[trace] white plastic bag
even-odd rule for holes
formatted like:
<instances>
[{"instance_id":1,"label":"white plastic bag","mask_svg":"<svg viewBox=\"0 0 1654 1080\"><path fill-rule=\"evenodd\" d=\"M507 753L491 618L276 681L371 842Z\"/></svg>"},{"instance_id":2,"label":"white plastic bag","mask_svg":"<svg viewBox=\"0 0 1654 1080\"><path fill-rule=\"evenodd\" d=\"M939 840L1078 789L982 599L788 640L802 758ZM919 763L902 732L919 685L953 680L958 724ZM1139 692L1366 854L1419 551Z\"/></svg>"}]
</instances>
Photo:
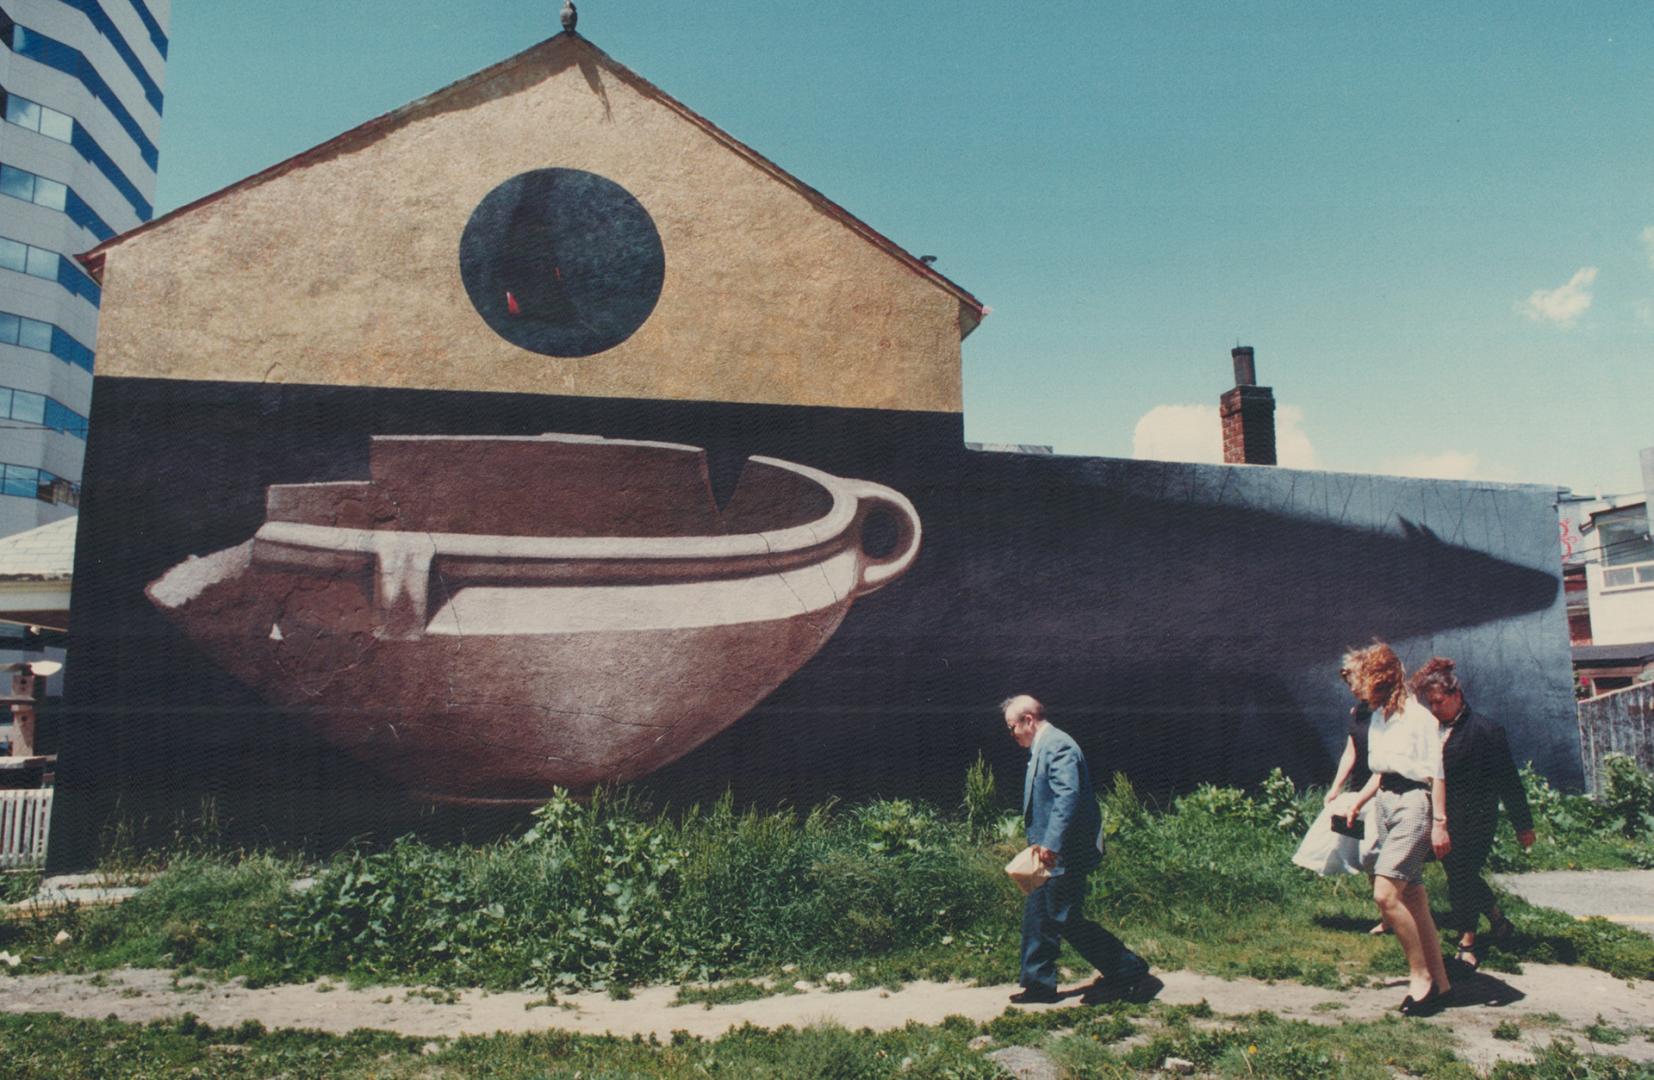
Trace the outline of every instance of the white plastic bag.
<instances>
[{"instance_id":1,"label":"white plastic bag","mask_svg":"<svg viewBox=\"0 0 1654 1080\"><path fill-rule=\"evenodd\" d=\"M1366 873L1372 850L1375 828L1371 819L1375 804L1370 801L1359 819L1365 824L1363 840L1359 840L1334 831L1331 823L1334 814L1346 814L1356 799L1356 792L1344 792L1324 807L1311 826L1291 860L1296 864L1323 876L1345 873Z\"/></svg>"}]
</instances>

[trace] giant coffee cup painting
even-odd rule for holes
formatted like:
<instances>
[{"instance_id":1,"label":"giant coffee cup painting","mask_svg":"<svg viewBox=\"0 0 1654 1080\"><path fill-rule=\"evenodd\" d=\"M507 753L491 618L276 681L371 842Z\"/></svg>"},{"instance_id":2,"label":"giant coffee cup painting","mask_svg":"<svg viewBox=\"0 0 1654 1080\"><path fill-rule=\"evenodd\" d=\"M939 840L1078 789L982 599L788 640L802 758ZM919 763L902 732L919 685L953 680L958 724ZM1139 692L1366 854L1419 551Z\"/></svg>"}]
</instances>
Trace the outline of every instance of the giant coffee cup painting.
<instances>
[{"instance_id":1,"label":"giant coffee cup painting","mask_svg":"<svg viewBox=\"0 0 1654 1080\"><path fill-rule=\"evenodd\" d=\"M1275 767L1321 780L1342 740L1347 695L1334 676L1342 649L1384 636L1411 662L1441 652L1478 671L1478 706L1504 719L1517 751L1563 782L1578 781L1551 492L1541 488L969 450L962 439L961 344L985 314L971 293L577 36L563 35L107 244L89 258L106 286L74 586L77 629L61 730L61 796L50 856L61 867L89 862L101 827L118 814L164 822L211 799L239 836L320 846L412 828L461 830L566 789L633 783L660 803L687 807L730 791L741 804L907 794L954 802L962 770L981 753L999 770L1022 768L993 707L1006 693L1036 687L1102 777L1122 770L1145 792L1170 793L1204 781L1252 783Z\"/></svg>"},{"instance_id":2,"label":"giant coffee cup painting","mask_svg":"<svg viewBox=\"0 0 1654 1080\"><path fill-rule=\"evenodd\" d=\"M373 439L369 481L270 486L265 524L244 544L180 563L145 591L207 655L274 704L310 715L321 737L414 791L439 801L541 801L554 784L585 794L598 784L636 780L683 755L736 721L820 649L857 598L899 577L917 554L921 526L909 502L896 491L774 459L753 458L722 510L712 501L703 454L691 446L559 436L528 438L399 436ZM897 516L901 542L881 559L866 555L861 536L869 514L882 508Z\"/></svg>"}]
</instances>

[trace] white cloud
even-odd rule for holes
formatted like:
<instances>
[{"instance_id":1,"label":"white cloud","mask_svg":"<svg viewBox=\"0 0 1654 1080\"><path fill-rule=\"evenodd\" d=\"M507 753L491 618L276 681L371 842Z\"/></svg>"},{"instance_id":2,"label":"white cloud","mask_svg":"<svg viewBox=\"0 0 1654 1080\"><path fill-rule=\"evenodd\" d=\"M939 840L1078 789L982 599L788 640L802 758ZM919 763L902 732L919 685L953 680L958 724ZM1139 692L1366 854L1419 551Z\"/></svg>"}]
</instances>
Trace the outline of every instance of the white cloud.
<instances>
[{"instance_id":1,"label":"white cloud","mask_svg":"<svg viewBox=\"0 0 1654 1080\"><path fill-rule=\"evenodd\" d=\"M1221 421L1217 405L1178 404L1156 406L1140 418L1134 428L1132 455L1138 459L1211 463L1223 463ZM1306 469L1319 467L1314 449L1303 427L1304 413L1300 406L1279 405L1275 413L1277 457L1280 466Z\"/></svg>"},{"instance_id":2,"label":"white cloud","mask_svg":"<svg viewBox=\"0 0 1654 1080\"><path fill-rule=\"evenodd\" d=\"M1509 469L1483 463L1478 454L1464 451L1446 450L1441 452L1410 455L1388 459L1381 463L1376 471L1383 474L1423 478L1469 480L1513 481L1515 477Z\"/></svg>"},{"instance_id":3,"label":"white cloud","mask_svg":"<svg viewBox=\"0 0 1654 1080\"><path fill-rule=\"evenodd\" d=\"M1536 289L1526 300L1516 306L1516 310L1534 322L1549 322L1561 328L1572 327L1580 315L1590 308L1593 298L1590 288L1597 276L1599 270L1592 265L1579 269L1567 283L1554 289Z\"/></svg>"},{"instance_id":4,"label":"white cloud","mask_svg":"<svg viewBox=\"0 0 1654 1080\"><path fill-rule=\"evenodd\" d=\"M1651 267L1654 267L1654 224L1643 229L1640 235L1641 240L1643 244Z\"/></svg>"},{"instance_id":5,"label":"white cloud","mask_svg":"<svg viewBox=\"0 0 1654 1080\"><path fill-rule=\"evenodd\" d=\"M1133 457L1139 459L1219 463L1223 461L1220 419L1217 407L1204 405L1158 405L1138 419L1133 432Z\"/></svg>"},{"instance_id":6,"label":"white cloud","mask_svg":"<svg viewBox=\"0 0 1654 1080\"><path fill-rule=\"evenodd\" d=\"M1301 407L1293 405L1279 405L1276 414L1276 434L1278 463L1285 467L1311 469L1320 467L1316 453L1304 428L1304 412Z\"/></svg>"}]
</instances>

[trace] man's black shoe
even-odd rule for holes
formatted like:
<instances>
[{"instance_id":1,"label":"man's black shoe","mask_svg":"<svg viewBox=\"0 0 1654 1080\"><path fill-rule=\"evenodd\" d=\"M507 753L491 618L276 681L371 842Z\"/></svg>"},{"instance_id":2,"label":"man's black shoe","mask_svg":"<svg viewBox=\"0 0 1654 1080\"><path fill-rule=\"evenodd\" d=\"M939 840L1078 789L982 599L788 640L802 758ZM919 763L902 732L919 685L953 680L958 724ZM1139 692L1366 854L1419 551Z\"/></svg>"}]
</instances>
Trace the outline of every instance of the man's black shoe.
<instances>
[{"instance_id":1,"label":"man's black shoe","mask_svg":"<svg viewBox=\"0 0 1654 1080\"><path fill-rule=\"evenodd\" d=\"M1164 984L1152 975L1146 972L1137 976L1121 978L1098 977L1082 994L1081 1002L1089 1006L1112 1001L1127 1001L1144 1004L1158 994Z\"/></svg>"},{"instance_id":2,"label":"man's black shoe","mask_svg":"<svg viewBox=\"0 0 1654 1080\"><path fill-rule=\"evenodd\" d=\"M1015 1004L1045 1004L1054 1003L1062 1000L1062 995L1055 990L1042 987L1029 987L1010 995L1009 1000Z\"/></svg>"}]
</instances>

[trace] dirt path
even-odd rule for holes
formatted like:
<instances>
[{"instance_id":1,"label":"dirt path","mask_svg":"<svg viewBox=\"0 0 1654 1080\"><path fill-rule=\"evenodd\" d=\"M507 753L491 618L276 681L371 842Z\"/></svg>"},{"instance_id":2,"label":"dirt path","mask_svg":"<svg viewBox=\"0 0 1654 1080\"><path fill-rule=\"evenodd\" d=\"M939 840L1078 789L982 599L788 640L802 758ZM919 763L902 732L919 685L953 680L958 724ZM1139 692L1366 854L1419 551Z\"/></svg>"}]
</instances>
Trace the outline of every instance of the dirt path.
<instances>
[{"instance_id":1,"label":"dirt path","mask_svg":"<svg viewBox=\"0 0 1654 1080\"><path fill-rule=\"evenodd\" d=\"M1013 986L914 983L898 991L814 989L723 1006L673 1005L676 987L646 987L624 1002L599 994L569 994L553 1006L531 994L463 991L450 1004L443 993L405 987L351 988L328 982L248 989L236 982L210 983L165 971L128 969L102 976L24 975L0 978L0 1010L11 1012L55 1011L73 1016L142 1022L191 1012L217 1028L255 1018L269 1028L300 1027L342 1033L364 1026L431 1038L558 1029L597 1034L670 1036L676 1029L711 1038L746 1022L767 1028L831 1021L849 1028L891 1029L913 1021L933 1024L954 1013L981 1022L1002 1014ZM1589 968L1528 964L1523 975L1485 975L1460 984L1460 1004L1427 1021L1452 1028L1468 1061L1485 1068L1497 1059L1526 1058L1526 1046L1547 1044L1554 1035L1567 1035L1586 1048L1581 1030L1597 1020L1631 1033L1624 1043L1599 1048L1640 1060L1654 1060L1654 994L1646 984L1633 986ZM1324 1023L1377 1018L1392 1009L1404 992L1400 985L1340 991L1168 971L1158 1001L1175 1004L1207 1001L1220 1016L1266 1009L1282 1017ZM1504 1019L1521 1027L1520 1041L1495 1040L1491 1030Z\"/></svg>"}]
</instances>

